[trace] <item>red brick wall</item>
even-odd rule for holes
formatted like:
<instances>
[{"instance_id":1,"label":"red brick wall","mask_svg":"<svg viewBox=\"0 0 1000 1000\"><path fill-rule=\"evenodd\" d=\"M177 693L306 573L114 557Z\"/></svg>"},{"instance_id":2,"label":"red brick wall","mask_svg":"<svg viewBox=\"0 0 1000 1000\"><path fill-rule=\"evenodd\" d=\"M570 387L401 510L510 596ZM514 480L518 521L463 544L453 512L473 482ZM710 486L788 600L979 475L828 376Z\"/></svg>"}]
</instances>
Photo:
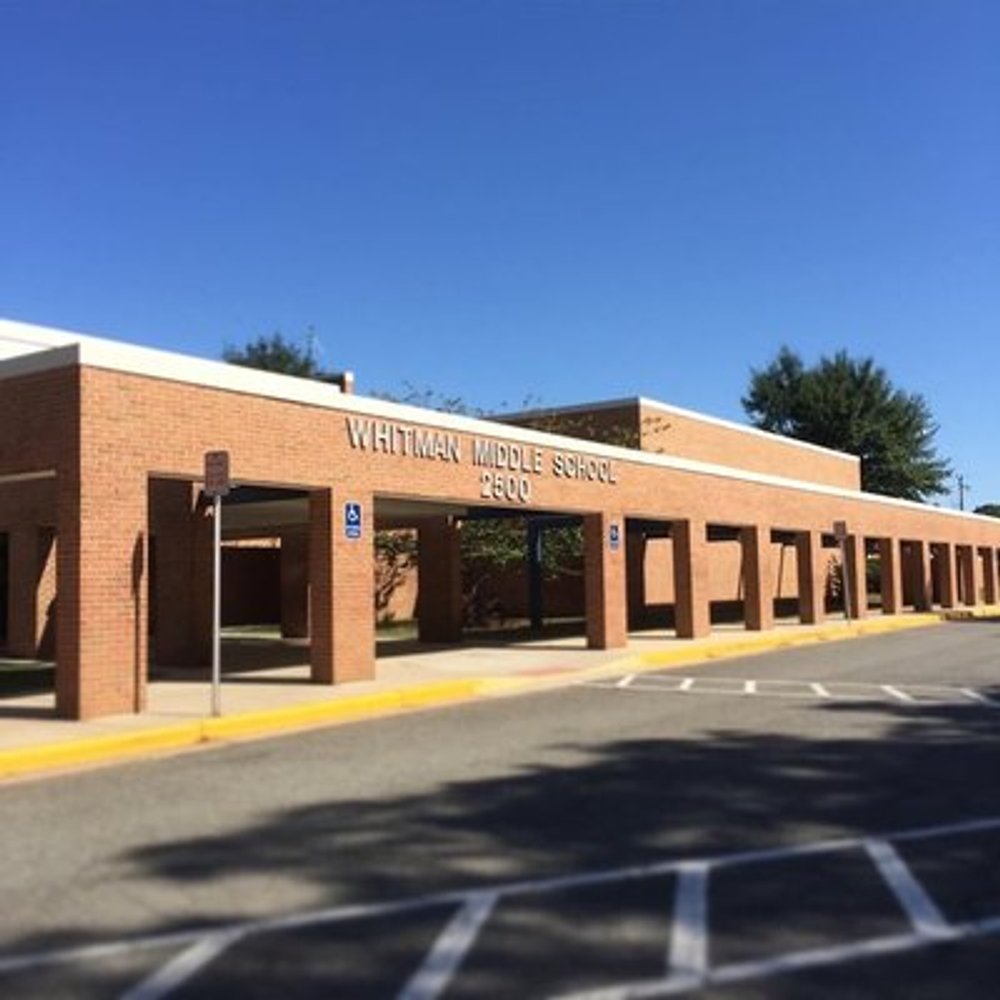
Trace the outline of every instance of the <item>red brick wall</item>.
<instances>
[{"instance_id":1,"label":"red brick wall","mask_svg":"<svg viewBox=\"0 0 1000 1000\"><path fill-rule=\"evenodd\" d=\"M311 550L314 677L322 682L371 676L374 667L372 526L374 496L524 507L482 495L483 471L470 461L473 436L511 440L503 427L457 433L463 456L460 462L357 450L350 445L343 411L85 367L4 381L0 401L0 475L57 467L58 570L60 593L57 685L61 712L78 717L138 709L143 703L146 672L146 561L150 475L198 479L205 451L228 448L234 476L244 481L302 487L313 490ZM550 441L538 444L542 474L528 474L532 508L590 515L587 600L591 610L590 640L597 646L623 641L625 581L618 559L601 547L610 518L631 517L769 527L819 533L830 530L833 519L845 519L851 531L874 538L911 539L1000 549L1000 522L950 517L931 508L913 508L854 497L838 497L644 464L641 456L618 455L610 460L615 483L554 476L554 456L574 452L576 445ZM347 499L362 503L367 533L358 541L344 538L341 512ZM397 422L440 421L439 415L398 411ZM701 577L692 581L701 600L715 585ZM801 479L818 473L789 464L783 473ZM348 399L343 405L364 406L364 400Z\"/></svg>"},{"instance_id":2,"label":"red brick wall","mask_svg":"<svg viewBox=\"0 0 1000 1000\"><path fill-rule=\"evenodd\" d=\"M856 460L830 452L808 447L777 436L756 433L749 428L745 430L650 406L643 406L641 410L642 446L644 450L763 473L851 489L860 489L860 466Z\"/></svg>"}]
</instances>

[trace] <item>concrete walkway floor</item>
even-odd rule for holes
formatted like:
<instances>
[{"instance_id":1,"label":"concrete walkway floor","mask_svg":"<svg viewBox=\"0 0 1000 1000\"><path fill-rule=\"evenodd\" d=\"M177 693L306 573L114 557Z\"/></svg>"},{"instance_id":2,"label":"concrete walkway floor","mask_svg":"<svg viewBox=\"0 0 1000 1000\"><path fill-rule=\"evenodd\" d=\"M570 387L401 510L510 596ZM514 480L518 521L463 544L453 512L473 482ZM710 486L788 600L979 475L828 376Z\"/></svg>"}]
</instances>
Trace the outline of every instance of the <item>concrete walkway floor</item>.
<instances>
[{"instance_id":1,"label":"concrete walkway floor","mask_svg":"<svg viewBox=\"0 0 1000 1000\"><path fill-rule=\"evenodd\" d=\"M631 633L628 648L604 651L588 650L582 636L547 638L511 644L484 642L432 648L402 641L380 645L377 680L332 686L310 684L306 644L263 638L252 633L227 633L222 688L222 718L211 718L208 672L162 672L149 682L146 712L79 722L61 720L55 717L53 694L45 693L0 699L0 778L16 776L181 749L208 742L259 737L310 726L333 724L470 700L541 690L617 673L679 666L817 641L830 641L933 624L943 620L941 614L907 614L896 616L876 616L852 623L832 618L819 625L782 624L769 632L747 632L741 627L719 627L702 640L679 640L669 630Z\"/></svg>"}]
</instances>

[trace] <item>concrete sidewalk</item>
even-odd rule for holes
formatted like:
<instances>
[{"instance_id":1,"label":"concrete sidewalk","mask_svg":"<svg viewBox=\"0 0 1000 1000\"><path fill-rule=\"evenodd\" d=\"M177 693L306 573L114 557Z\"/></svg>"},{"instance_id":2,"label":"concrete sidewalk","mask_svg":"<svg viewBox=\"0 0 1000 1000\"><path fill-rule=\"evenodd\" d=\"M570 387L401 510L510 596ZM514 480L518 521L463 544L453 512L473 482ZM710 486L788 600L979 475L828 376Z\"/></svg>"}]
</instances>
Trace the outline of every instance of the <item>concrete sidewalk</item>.
<instances>
[{"instance_id":1,"label":"concrete sidewalk","mask_svg":"<svg viewBox=\"0 0 1000 1000\"><path fill-rule=\"evenodd\" d=\"M47 693L0 700L0 779L184 749L212 742L261 737L311 726L329 725L483 698L538 691L617 673L680 666L818 641L830 641L936 624L944 617L938 613L872 617L853 624L835 618L817 626L783 625L762 634L722 626L704 640L679 640L669 631L633 633L627 648L610 651L587 650L583 637L541 639L510 645L484 643L392 653L378 658L378 680L332 687L309 684L308 651L304 644L229 633L226 654L254 667L225 672L222 691L223 716L209 717L209 685L205 676L178 675L151 681L146 712L139 715L122 715L85 722L60 721L54 714L54 695Z\"/></svg>"}]
</instances>

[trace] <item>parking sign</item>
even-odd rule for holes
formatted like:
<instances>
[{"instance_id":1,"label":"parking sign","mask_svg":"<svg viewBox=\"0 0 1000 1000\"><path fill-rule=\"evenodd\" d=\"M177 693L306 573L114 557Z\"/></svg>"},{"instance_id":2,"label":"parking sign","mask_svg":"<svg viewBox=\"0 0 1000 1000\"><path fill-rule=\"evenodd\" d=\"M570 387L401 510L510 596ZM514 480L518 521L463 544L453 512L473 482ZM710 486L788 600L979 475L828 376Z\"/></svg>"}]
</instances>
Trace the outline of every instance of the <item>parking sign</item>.
<instances>
[{"instance_id":1,"label":"parking sign","mask_svg":"<svg viewBox=\"0 0 1000 1000\"><path fill-rule=\"evenodd\" d=\"M362 508L360 503L348 501L344 505L344 527L345 537L349 539L360 539L362 535L363 524L362 519Z\"/></svg>"},{"instance_id":2,"label":"parking sign","mask_svg":"<svg viewBox=\"0 0 1000 1000\"><path fill-rule=\"evenodd\" d=\"M612 551L618 550L620 546L620 525L617 523L612 523L609 528L609 544Z\"/></svg>"}]
</instances>

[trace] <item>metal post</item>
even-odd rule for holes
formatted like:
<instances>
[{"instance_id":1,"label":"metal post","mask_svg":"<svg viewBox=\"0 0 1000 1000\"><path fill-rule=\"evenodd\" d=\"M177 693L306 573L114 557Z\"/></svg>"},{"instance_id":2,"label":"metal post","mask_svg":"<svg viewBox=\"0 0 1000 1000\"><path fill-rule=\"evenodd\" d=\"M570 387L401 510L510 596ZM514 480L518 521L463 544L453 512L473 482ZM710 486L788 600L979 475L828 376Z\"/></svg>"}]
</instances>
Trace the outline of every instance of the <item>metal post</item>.
<instances>
[{"instance_id":1,"label":"metal post","mask_svg":"<svg viewBox=\"0 0 1000 1000\"><path fill-rule=\"evenodd\" d=\"M217 717L221 715L221 509L221 496L216 494L213 499L213 613L211 714Z\"/></svg>"}]
</instances>

